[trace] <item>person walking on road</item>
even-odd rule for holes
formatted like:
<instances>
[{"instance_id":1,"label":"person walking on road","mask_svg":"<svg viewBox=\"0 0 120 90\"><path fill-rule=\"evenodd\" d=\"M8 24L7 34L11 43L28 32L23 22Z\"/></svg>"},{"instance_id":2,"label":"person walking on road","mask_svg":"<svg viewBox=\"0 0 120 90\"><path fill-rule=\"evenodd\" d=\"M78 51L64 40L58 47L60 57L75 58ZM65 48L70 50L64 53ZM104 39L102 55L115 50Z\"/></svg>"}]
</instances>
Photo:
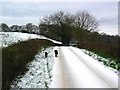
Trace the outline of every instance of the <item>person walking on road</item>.
<instances>
[{"instance_id":1,"label":"person walking on road","mask_svg":"<svg viewBox=\"0 0 120 90\"><path fill-rule=\"evenodd\" d=\"M58 50L54 50L55 56L56 58L58 55Z\"/></svg>"},{"instance_id":2,"label":"person walking on road","mask_svg":"<svg viewBox=\"0 0 120 90\"><path fill-rule=\"evenodd\" d=\"M48 57L48 53L46 51L45 53L45 58L47 58Z\"/></svg>"}]
</instances>

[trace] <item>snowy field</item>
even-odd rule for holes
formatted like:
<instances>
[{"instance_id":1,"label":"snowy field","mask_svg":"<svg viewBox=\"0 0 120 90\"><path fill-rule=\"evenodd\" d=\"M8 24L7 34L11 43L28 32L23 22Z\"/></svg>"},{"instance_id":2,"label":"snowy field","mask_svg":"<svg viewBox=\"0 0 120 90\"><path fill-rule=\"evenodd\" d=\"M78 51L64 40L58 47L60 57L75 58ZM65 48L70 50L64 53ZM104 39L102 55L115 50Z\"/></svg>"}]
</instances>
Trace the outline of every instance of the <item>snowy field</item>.
<instances>
[{"instance_id":1,"label":"snowy field","mask_svg":"<svg viewBox=\"0 0 120 90\"><path fill-rule=\"evenodd\" d=\"M16 32L0 32L0 47L6 47L14 43L20 42L21 41L25 41L25 40L38 38L39 39L46 39L51 41L55 43L61 44L62 43L54 40L53 40L41 35L33 34L24 33Z\"/></svg>"},{"instance_id":2,"label":"snowy field","mask_svg":"<svg viewBox=\"0 0 120 90\"><path fill-rule=\"evenodd\" d=\"M44 50L41 51L43 52L38 53L35 57L35 58L32 62L28 63L28 71L24 74L26 75L18 76L18 78L16 78L13 84L12 86L11 84L11 88L48 88L51 82L51 79L53 75L52 74L52 70L54 62L53 49L53 47L49 47L51 48L48 48ZM48 58L45 58L44 54L47 50L48 54Z\"/></svg>"}]
</instances>

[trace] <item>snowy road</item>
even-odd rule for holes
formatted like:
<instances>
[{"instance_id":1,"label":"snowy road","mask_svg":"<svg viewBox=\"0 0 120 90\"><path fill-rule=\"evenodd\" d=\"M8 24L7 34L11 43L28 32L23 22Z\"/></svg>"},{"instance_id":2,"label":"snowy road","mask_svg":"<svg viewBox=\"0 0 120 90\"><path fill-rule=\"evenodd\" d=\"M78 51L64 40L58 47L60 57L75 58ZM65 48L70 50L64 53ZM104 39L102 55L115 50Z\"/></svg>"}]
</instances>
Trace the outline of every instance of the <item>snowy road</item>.
<instances>
[{"instance_id":1,"label":"snowy road","mask_svg":"<svg viewBox=\"0 0 120 90\"><path fill-rule=\"evenodd\" d=\"M55 63L53 69L53 76L52 80L53 80L50 87L53 88L118 88L118 78L117 74L116 74L112 71L111 71L103 65L99 63L95 60L89 56L85 54L79 49L72 47L57 47L54 49L58 49L59 53L59 55L56 59L55 57Z\"/></svg>"}]
</instances>

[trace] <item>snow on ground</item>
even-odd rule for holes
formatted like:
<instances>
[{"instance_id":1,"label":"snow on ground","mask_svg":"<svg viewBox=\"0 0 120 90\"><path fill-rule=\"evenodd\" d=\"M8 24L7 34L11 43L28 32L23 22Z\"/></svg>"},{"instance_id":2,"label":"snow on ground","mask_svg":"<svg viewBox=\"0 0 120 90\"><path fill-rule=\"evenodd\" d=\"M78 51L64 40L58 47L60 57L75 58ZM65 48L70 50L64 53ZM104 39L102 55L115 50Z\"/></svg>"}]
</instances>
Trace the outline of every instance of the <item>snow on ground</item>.
<instances>
[{"instance_id":1,"label":"snow on ground","mask_svg":"<svg viewBox=\"0 0 120 90\"><path fill-rule=\"evenodd\" d=\"M3 46L1 47L6 47L14 43L16 43L20 41L25 41L25 40L38 38L39 39L46 39L51 41L55 43L61 44L62 43L54 40L53 40L41 35L33 34L24 33L16 32L0 32L0 47Z\"/></svg>"},{"instance_id":2,"label":"snow on ground","mask_svg":"<svg viewBox=\"0 0 120 90\"><path fill-rule=\"evenodd\" d=\"M91 57L85 54L84 52L77 48L71 47L58 47L59 52L59 56L56 60L55 63L53 70L53 81L51 83L50 87L53 88L118 88L118 75L117 75L112 71L107 68L103 67L105 66L99 63ZM59 79L58 77L59 75ZM59 71L61 72L58 72Z\"/></svg>"},{"instance_id":3,"label":"snow on ground","mask_svg":"<svg viewBox=\"0 0 120 90\"><path fill-rule=\"evenodd\" d=\"M52 81L50 85L50 88L67 88L66 81L65 80L65 76L64 78L65 74L64 72L63 63L61 62L61 58L62 59L60 54L59 53L58 51L58 56L54 58L55 60L54 61L53 72L53 76ZM58 49L57 45L54 49L54 50L58 50Z\"/></svg>"},{"instance_id":4,"label":"snow on ground","mask_svg":"<svg viewBox=\"0 0 120 90\"><path fill-rule=\"evenodd\" d=\"M28 66L28 70L24 75L20 76L17 77L19 78L16 78L12 86L11 84L12 89L13 88L45 88L49 87L50 83L51 83L51 79L53 75L52 74L52 70L54 62L53 49L53 47L49 47L51 48L48 48L44 50L41 51L43 52L40 52L36 55L34 60L26 65ZM45 52L48 52L48 56L46 59L45 56Z\"/></svg>"},{"instance_id":5,"label":"snow on ground","mask_svg":"<svg viewBox=\"0 0 120 90\"><path fill-rule=\"evenodd\" d=\"M103 81L109 85L110 85L109 88L111 87L112 88L118 88L118 75L114 73L114 72L107 68L104 67L106 66L99 63L97 63L99 62L95 60L91 57L85 54L79 49L78 48L70 47L70 49L77 55L75 56L79 56L78 57L88 68L92 70L92 72L93 72L97 75L102 79L103 79Z\"/></svg>"},{"instance_id":6,"label":"snow on ground","mask_svg":"<svg viewBox=\"0 0 120 90\"><path fill-rule=\"evenodd\" d=\"M85 49L81 49L81 51L82 51L86 54L90 56L96 60L100 63L106 66L106 68L108 68L118 74L119 74L118 69L117 71L118 68L118 64L114 61L109 58L107 58L107 59L100 56L101 55L96 54L93 52L89 51ZM114 68L113 69L113 67L114 67Z\"/></svg>"},{"instance_id":7,"label":"snow on ground","mask_svg":"<svg viewBox=\"0 0 120 90\"><path fill-rule=\"evenodd\" d=\"M46 49L36 55L34 60L30 63L28 63L28 68L29 70L24 74L26 75L18 76L19 77L15 79L14 84L10 86L13 88L45 88L50 87L50 83L51 84L54 89L56 83L56 85L58 85L59 89L61 86L57 84L60 84L64 86L61 88L67 87L70 88L77 88L75 87L82 88L117 88L118 84L118 80L117 76L114 72L107 68L98 61L83 53L83 50L71 47L61 47L57 49L61 52L61 54L58 58L54 58L53 51L53 47L49 48ZM18 43L17 42L35 38L43 39L47 39L53 41L54 43L58 43L61 44L61 42L58 42L54 40L50 39L40 35L23 33L15 32L0 32L0 46L2 46L6 47L14 43ZM45 51L49 52L47 60L44 56ZM54 65L54 71L52 74L52 69ZM60 61L55 61L54 63L54 59ZM60 78L57 76L59 76L63 79L58 79ZM62 81L63 82L66 83L63 85ZM52 79L53 80L52 84L51 83ZM61 70L60 71L60 72L57 71ZM93 56L96 57L98 56ZM55 62L55 66L54 64ZM60 73L61 71L61 75ZM53 75L53 79L52 78Z\"/></svg>"},{"instance_id":8,"label":"snow on ground","mask_svg":"<svg viewBox=\"0 0 120 90\"><path fill-rule=\"evenodd\" d=\"M114 73L114 72L107 68L96 60L86 54L80 49L73 47L67 47L61 46L63 47L55 47L53 50L53 47L47 48L46 50L42 50L42 52L38 53L33 61L33 62L27 64L29 70L23 75L22 76L18 76L18 78L16 78L12 86L11 84L12 89L13 88L51 88L118 88L118 75ZM56 48L57 49L59 54L57 58L54 57L53 52ZM48 56L47 60L44 55L46 51L49 52Z\"/></svg>"}]
</instances>

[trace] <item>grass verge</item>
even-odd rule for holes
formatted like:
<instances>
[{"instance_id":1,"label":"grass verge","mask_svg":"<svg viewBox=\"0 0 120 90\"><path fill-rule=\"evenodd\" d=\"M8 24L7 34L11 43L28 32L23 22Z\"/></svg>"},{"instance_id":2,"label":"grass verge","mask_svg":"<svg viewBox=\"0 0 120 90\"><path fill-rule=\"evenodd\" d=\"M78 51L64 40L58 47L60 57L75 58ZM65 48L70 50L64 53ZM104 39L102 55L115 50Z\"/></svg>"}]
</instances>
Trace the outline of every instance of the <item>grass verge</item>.
<instances>
[{"instance_id":1,"label":"grass verge","mask_svg":"<svg viewBox=\"0 0 120 90\"><path fill-rule=\"evenodd\" d=\"M118 62L117 61L117 60L113 58L109 58L106 56L104 55L106 54L100 53L102 54L98 53L96 53L85 49L83 50L85 54L86 53L88 55L101 62L105 65L114 69L116 69L113 71L117 71L115 70L119 71L120 69L120 63Z\"/></svg>"},{"instance_id":2,"label":"grass verge","mask_svg":"<svg viewBox=\"0 0 120 90\"><path fill-rule=\"evenodd\" d=\"M17 43L8 47L2 49L2 88L3 90L8 89L6 90L10 89L10 85L11 85L13 80L19 75L20 75L24 74L27 69L26 66L27 63L32 61L33 60L35 55L37 54L39 50L43 50L41 49L49 46L53 46L55 44L52 42L47 40L39 39L33 39L31 40L25 41Z\"/></svg>"}]
</instances>

